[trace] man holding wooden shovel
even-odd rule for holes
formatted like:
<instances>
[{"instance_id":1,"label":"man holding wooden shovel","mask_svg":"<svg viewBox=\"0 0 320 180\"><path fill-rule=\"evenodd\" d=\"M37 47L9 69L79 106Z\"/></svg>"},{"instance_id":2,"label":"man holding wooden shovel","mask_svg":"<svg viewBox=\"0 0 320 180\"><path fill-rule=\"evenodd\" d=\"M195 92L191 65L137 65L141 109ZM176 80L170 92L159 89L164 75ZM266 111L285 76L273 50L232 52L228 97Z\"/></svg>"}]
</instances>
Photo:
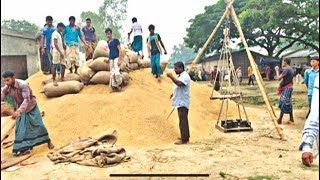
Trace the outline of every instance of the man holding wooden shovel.
<instances>
[{"instance_id":1,"label":"man holding wooden shovel","mask_svg":"<svg viewBox=\"0 0 320 180\"><path fill-rule=\"evenodd\" d=\"M179 141L175 142L176 145L187 144L189 141L190 135L189 131L188 118L188 113L190 102L190 78L188 74L184 69L184 65L182 62L178 62L174 64L174 68L175 72L178 76L176 79L172 74L173 73L167 73L167 77L169 77L174 83L174 89L173 93L170 97L170 100L172 97L172 105L173 107L178 109L179 123L181 138L179 138Z\"/></svg>"}]
</instances>

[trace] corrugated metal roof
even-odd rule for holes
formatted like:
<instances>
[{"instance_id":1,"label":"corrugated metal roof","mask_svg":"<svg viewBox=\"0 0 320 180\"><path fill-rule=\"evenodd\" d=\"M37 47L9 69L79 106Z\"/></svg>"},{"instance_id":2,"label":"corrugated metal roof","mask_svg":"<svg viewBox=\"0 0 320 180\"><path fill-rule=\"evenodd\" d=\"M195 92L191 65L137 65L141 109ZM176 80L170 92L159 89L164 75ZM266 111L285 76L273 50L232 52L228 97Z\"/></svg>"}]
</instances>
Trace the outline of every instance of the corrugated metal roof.
<instances>
[{"instance_id":1,"label":"corrugated metal roof","mask_svg":"<svg viewBox=\"0 0 320 180\"><path fill-rule=\"evenodd\" d=\"M302 50L298 51L288 55L284 55L283 57L290 58L305 57L309 56L309 55L313 56L311 55L319 55L319 53L315 50Z\"/></svg>"}]
</instances>

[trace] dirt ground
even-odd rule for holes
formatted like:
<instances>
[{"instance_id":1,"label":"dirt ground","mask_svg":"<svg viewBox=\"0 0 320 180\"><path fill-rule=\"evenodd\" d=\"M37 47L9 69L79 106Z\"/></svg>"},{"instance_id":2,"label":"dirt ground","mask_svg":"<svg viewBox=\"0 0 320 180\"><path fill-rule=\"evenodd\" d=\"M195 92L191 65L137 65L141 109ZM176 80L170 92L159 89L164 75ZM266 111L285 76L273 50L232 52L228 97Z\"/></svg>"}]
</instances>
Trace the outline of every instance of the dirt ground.
<instances>
[{"instance_id":1,"label":"dirt ground","mask_svg":"<svg viewBox=\"0 0 320 180\"><path fill-rule=\"evenodd\" d=\"M249 118L252 123L253 131L249 132L223 133L213 127L217 118L217 114L211 114L210 111L203 111L204 115L195 114L190 108L191 134L190 144L186 145L177 146L173 144L179 134L178 127L177 114L173 113L169 120L175 127L168 126L169 129L176 132L162 138L155 143L149 138L139 134L132 130L133 137L128 140L120 140L126 136L119 136L119 145L124 146L127 151L127 155L131 157L131 161L114 166L105 168L99 168L82 166L75 164L60 164L54 165L46 156L49 151L45 144L34 148L32 157L26 161L34 164L22 166L17 170L12 172L1 171L1 179L119 179L229 179L304 179L308 180L319 179L319 164L317 159L311 168L304 167L301 163L301 152L297 150L301 140L301 132L305 123L306 108L300 108L294 111L295 125L280 125L287 137L287 141L281 141L264 106L254 106L250 105L247 108ZM125 177L110 177L109 174L120 174L118 173L151 174L189 174L193 173L200 174L209 174L209 177ZM52 137L57 138L60 132L60 138L70 137L68 136L63 136L63 131L52 132ZM11 148L2 150L2 157L8 156L11 152ZM213 104L195 104L204 108L210 109ZM48 126L48 130L59 127L55 124ZM60 146L71 139L67 138L56 146ZM201 86L201 88L207 88L207 92L211 91L210 86ZM39 103L40 107L49 106L43 102ZM147 123L145 129L154 127ZM148 136L157 136L147 131ZM58 103L54 99L47 103ZM89 87L84 93L91 93ZM158 131L158 134L165 133L167 131ZM44 97L37 97L39 102ZM284 122L289 118L285 115ZM140 121L138 126L143 126ZM163 124L155 124L159 127ZM203 127L203 133L199 132ZM278 108L275 113L279 113ZM209 123L200 121L207 121L207 118ZM128 90L130 94L130 86ZM163 112L162 108L159 112Z\"/></svg>"}]
</instances>

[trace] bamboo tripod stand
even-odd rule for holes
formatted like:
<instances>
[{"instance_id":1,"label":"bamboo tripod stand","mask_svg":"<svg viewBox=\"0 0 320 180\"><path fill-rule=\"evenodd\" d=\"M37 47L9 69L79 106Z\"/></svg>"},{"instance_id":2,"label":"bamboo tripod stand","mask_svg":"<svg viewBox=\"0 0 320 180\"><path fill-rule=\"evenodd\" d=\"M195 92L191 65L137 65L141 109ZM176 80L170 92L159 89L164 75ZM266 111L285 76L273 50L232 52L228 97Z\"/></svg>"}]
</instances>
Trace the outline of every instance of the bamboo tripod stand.
<instances>
[{"instance_id":1,"label":"bamboo tripod stand","mask_svg":"<svg viewBox=\"0 0 320 180\"><path fill-rule=\"evenodd\" d=\"M277 119L272 105L269 97L266 91L265 85L259 70L251 53L243 33L241 26L234 9L232 5L233 4L235 0L226 0L227 7L224 13L216 26L196 57L189 68L188 73L190 73L190 72L193 67L200 59L200 58L211 41L227 15L228 14L230 14L233 21L237 29L240 36L242 42L244 46L248 57L252 68L253 68L253 72L256 77L257 82L260 89L269 113L271 117L273 123L279 135L281 140L286 140L286 138L279 126L276 119Z\"/></svg>"},{"instance_id":2,"label":"bamboo tripod stand","mask_svg":"<svg viewBox=\"0 0 320 180\"><path fill-rule=\"evenodd\" d=\"M252 131L251 123L248 117L244 106L242 102L243 102L242 96L239 79L236 74L235 68L232 57L231 50L230 25L230 14L227 15L224 32L223 30L224 38L220 56L218 63L217 68L224 71L228 76L227 81L228 82L224 83L224 77L220 77L219 73L217 71L213 82L213 86L212 93L210 99L214 100L218 99L223 101L222 102L215 127L224 133L229 132ZM228 119L229 115L229 110L228 112L229 104L229 100L235 100L238 111L238 119L234 120ZM221 118L223 110L225 104L226 106L225 119ZM220 91L220 95L216 96L213 96L214 89ZM243 116L246 119L242 119ZM242 108L242 113L240 112ZM240 115L243 114L244 116Z\"/></svg>"}]
</instances>

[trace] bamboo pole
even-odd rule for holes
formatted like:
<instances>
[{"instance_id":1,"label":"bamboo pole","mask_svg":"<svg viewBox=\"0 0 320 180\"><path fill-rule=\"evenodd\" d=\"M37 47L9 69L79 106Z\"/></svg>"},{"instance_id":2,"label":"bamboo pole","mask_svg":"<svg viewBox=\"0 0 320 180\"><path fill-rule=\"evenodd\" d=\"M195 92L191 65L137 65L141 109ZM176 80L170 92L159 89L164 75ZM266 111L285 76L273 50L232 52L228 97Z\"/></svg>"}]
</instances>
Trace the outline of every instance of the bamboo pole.
<instances>
[{"instance_id":1,"label":"bamboo pole","mask_svg":"<svg viewBox=\"0 0 320 180\"><path fill-rule=\"evenodd\" d=\"M187 72L190 73L190 72L195 64L200 60L200 58L204 52L207 48L209 44L213 38L217 31L220 27L228 12L228 10L232 5L234 1L235 0L233 0L227 4L227 7L224 13L220 19L218 23L207 40L203 46L200 51L197 55L195 59L194 59Z\"/></svg>"},{"instance_id":2,"label":"bamboo pole","mask_svg":"<svg viewBox=\"0 0 320 180\"><path fill-rule=\"evenodd\" d=\"M37 50L38 64L39 68L38 66L39 71L43 70L41 68L41 55L40 48L37 47L38 51Z\"/></svg>"},{"instance_id":3,"label":"bamboo pole","mask_svg":"<svg viewBox=\"0 0 320 180\"><path fill-rule=\"evenodd\" d=\"M233 7L230 7L230 13L233 20L236 26L240 36L243 44L244 44L250 63L253 69L253 72L257 78L257 82L259 87L261 91L265 102L267 107L270 114L275 127L279 135L281 140L286 140L286 138L279 126L276 119L277 119L273 108L270 102L270 100L266 90L265 85L263 81L262 77L258 68L250 51L247 43L242 30L241 26L234 9Z\"/></svg>"}]
</instances>

